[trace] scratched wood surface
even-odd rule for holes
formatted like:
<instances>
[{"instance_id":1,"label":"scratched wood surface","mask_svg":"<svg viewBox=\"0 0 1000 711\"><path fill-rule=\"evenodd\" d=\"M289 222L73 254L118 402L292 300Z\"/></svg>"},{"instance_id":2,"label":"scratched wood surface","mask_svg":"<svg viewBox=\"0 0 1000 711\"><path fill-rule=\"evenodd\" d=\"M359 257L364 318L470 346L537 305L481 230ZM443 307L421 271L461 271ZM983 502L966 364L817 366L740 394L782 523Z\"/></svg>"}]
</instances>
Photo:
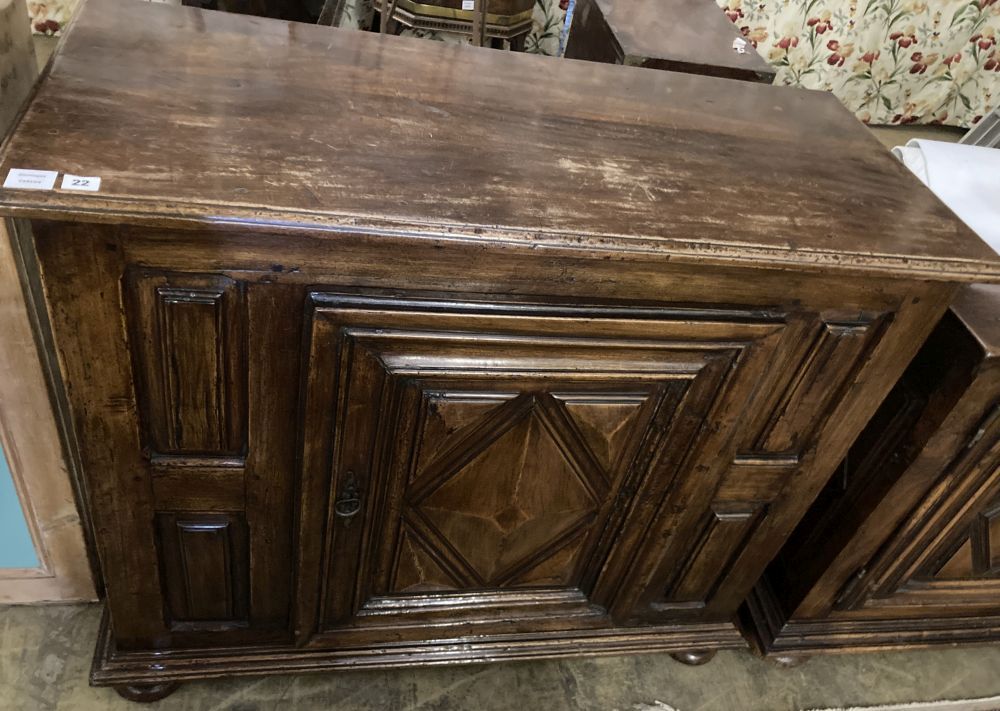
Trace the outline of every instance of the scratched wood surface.
<instances>
[{"instance_id":1,"label":"scratched wood surface","mask_svg":"<svg viewBox=\"0 0 1000 711\"><path fill-rule=\"evenodd\" d=\"M3 153L0 174L14 167L56 170L103 178L100 194L0 190L0 213L50 217L68 214L106 221L113 212L162 223L168 220L298 222L377 231L437 232L470 239L565 244L587 249L680 255L691 259L856 269L944 278L999 278L1000 259L966 229L830 95L677 74L567 61L182 8L89 0L55 58L49 75Z\"/></svg>"}]
</instances>

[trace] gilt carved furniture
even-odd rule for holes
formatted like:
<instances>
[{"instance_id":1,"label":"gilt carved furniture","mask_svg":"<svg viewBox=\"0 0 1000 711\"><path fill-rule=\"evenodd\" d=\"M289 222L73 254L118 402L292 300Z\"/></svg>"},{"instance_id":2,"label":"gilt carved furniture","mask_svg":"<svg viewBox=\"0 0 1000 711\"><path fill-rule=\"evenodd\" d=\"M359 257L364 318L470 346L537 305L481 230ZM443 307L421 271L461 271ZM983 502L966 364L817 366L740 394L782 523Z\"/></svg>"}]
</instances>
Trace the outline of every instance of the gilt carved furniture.
<instances>
[{"instance_id":1,"label":"gilt carved furniture","mask_svg":"<svg viewBox=\"0 0 1000 711\"><path fill-rule=\"evenodd\" d=\"M182 4L199 8L286 20L305 22L314 21L315 15L311 7L319 3L312 3L307 0L182 0Z\"/></svg>"},{"instance_id":2,"label":"gilt carved furniture","mask_svg":"<svg viewBox=\"0 0 1000 711\"><path fill-rule=\"evenodd\" d=\"M1000 286L973 285L962 290L956 302L931 335L750 598L745 616L763 652L789 660L814 652L918 646L944 643L1000 641Z\"/></svg>"},{"instance_id":3,"label":"gilt carved furniture","mask_svg":"<svg viewBox=\"0 0 1000 711\"><path fill-rule=\"evenodd\" d=\"M389 22L394 22L417 30L436 31L472 36L472 43L479 46L489 43L500 46L505 40L512 51L523 51L525 40L532 27L532 12L535 0L479 0L480 4L478 10L472 0L427 0L420 2L413 0L373 0L373 7L383 15L380 27L383 32L387 31Z\"/></svg>"},{"instance_id":4,"label":"gilt carved furniture","mask_svg":"<svg viewBox=\"0 0 1000 711\"><path fill-rule=\"evenodd\" d=\"M772 83L776 70L760 56L712 0L577 0L565 52L567 58L646 67L650 68L767 83Z\"/></svg>"},{"instance_id":5,"label":"gilt carved furniture","mask_svg":"<svg viewBox=\"0 0 1000 711\"><path fill-rule=\"evenodd\" d=\"M831 96L666 72L648 72L151 4L88 0L0 157L0 174L22 167L102 178L98 191L3 189L0 210L37 263L78 437L108 606L91 680L142 700L164 695L177 682L198 677L667 650L692 663L744 642L733 620L740 605L963 282L1000 279L1000 260L933 198L911 199L922 187ZM774 166L749 178L737 167L761 154Z\"/></svg>"}]
</instances>

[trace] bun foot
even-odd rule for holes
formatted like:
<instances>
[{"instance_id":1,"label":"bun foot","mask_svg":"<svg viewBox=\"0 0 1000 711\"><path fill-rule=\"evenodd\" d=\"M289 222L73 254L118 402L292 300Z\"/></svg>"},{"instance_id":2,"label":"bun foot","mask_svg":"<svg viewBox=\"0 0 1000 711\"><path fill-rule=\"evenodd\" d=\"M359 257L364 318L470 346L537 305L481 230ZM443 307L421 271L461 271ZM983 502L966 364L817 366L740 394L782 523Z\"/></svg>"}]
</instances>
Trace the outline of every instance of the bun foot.
<instances>
[{"instance_id":1,"label":"bun foot","mask_svg":"<svg viewBox=\"0 0 1000 711\"><path fill-rule=\"evenodd\" d=\"M716 654L716 650L687 650L687 651L671 653L671 657L677 661L687 665L696 666L705 664L712 660Z\"/></svg>"},{"instance_id":2,"label":"bun foot","mask_svg":"<svg viewBox=\"0 0 1000 711\"><path fill-rule=\"evenodd\" d=\"M792 668L800 666L810 659L811 655L795 654L778 654L780 655L768 656L766 658L767 660L782 668Z\"/></svg>"},{"instance_id":3,"label":"bun foot","mask_svg":"<svg viewBox=\"0 0 1000 711\"><path fill-rule=\"evenodd\" d=\"M146 703L158 701L172 694L179 686L179 682L165 682L153 684L136 684L120 685L113 687L119 695L128 700L142 703Z\"/></svg>"}]
</instances>

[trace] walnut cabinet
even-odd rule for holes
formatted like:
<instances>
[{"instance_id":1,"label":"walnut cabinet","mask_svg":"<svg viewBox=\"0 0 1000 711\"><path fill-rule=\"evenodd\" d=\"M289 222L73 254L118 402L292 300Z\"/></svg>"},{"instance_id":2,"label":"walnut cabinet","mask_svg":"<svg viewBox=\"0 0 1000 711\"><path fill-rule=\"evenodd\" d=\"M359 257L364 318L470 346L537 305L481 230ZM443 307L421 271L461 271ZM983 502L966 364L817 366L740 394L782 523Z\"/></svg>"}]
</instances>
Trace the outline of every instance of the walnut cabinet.
<instances>
[{"instance_id":1,"label":"walnut cabinet","mask_svg":"<svg viewBox=\"0 0 1000 711\"><path fill-rule=\"evenodd\" d=\"M97 191L2 189L0 202L11 236L34 261L84 467L82 480L108 608L91 680L143 701L164 695L180 680L212 676L664 650L702 662L716 649L745 644L734 622L737 610L964 281L1000 278L999 260L936 201L910 199L920 187L832 97L750 84L366 35L184 8L88 0L0 157L0 172L25 166L102 179ZM750 151L768 152L785 167L747 180L732 168ZM876 186L862 197L840 187L857 180Z\"/></svg>"},{"instance_id":2,"label":"walnut cabinet","mask_svg":"<svg viewBox=\"0 0 1000 711\"><path fill-rule=\"evenodd\" d=\"M814 652L998 641L1000 637L1000 288L976 284L963 290L876 414L748 601L746 615L762 649L773 656L790 657Z\"/></svg>"}]
</instances>

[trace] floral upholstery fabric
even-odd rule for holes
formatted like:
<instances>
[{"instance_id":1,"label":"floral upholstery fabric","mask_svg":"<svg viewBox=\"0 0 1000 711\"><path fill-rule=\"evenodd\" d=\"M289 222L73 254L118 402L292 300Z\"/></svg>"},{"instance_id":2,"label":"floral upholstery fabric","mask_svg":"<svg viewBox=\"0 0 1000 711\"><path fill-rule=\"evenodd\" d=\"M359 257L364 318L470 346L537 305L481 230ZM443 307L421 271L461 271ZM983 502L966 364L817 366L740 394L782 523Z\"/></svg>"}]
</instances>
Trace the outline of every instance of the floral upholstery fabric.
<instances>
[{"instance_id":1,"label":"floral upholstery fabric","mask_svg":"<svg viewBox=\"0 0 1000 711\"><path fill-rule=\"evenodd\" d=\"M45 2L39 2L32 0L28 0L27 7L33 31L37 34L54 35L59 33L62 27L69 22L78 3L78 0L49 0Z\"/></svg>"},{"instance_id":2,"label":"floral upholstery fabric","mask_svg":"<svg viewBox=\"0 0 1000 711\"><path fill-rule=\"evenodd\" d=\"M778 68L776 83L831 91L864 122L876 124L937 123L968 127L998 106L1000 99L1000 0L715 0L763 56Z\"/></svg>"},{"instance_id":3,"label":"floral upholstery fabric","mask_svg":"<svg viewBox=\"0 0 1000 711\"><path fill-rule=\"evenodd\" d=\"M864 122L876 124L937 123L969 127L1000 104L1000 0L715 0L761 54L778 68L777 83L832 91ZM570 0L535 0L533 28L526 41L527 52L558 56L562 29ZM55 35L70 18L78 0L28 0L29 13L35 31ZM370 0L348 0L341 26L361 26L370 16ZM407 33L448 41L462 41L445 33Z\"/></svg>"}]
</instances>

